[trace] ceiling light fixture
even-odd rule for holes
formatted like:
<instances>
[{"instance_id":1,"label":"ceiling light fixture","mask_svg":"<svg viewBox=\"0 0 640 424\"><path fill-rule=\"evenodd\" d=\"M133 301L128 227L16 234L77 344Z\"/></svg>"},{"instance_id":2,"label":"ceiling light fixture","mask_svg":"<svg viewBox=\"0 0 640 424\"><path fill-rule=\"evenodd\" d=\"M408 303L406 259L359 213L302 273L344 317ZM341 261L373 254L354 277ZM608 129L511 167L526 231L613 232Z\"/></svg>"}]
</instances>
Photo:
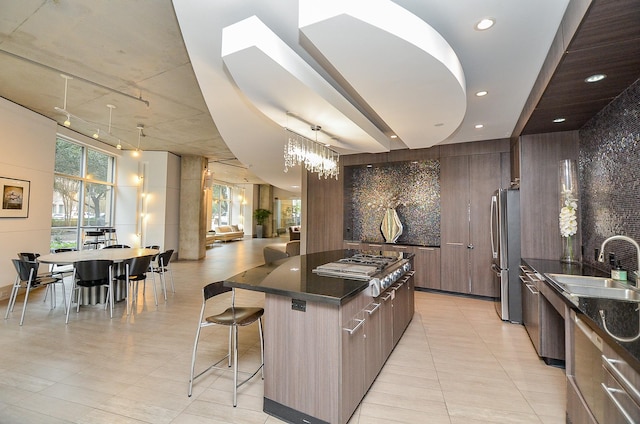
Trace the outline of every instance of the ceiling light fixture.
<instances>
[{"instance_id":1,"label":"ceiling light fixture","mask_svg":"<svg viewBox=\"0 0 640 424\"><path fill-rule=\"evenodd\" d=\"M601 81L607 77L607 75L605 74L595 74L586 78L584 81L588 83L593 83Z\"/></svg>"},{"instance_id":2,"label":"ceiling light fixture","mask_svg":"<svg viewBox=\"0 0 640 424\"><path fill-rule=\"evenodd\" d=\"M333 150L317 142L317 132L321 130L321 126L317 125L313 125L310 129L316 133L316 142L285 127L287 142L284 147L284 159L285 163L284 172L288 172L289 168L304 164L306 170L310 172L314 172L318 174L318 178L324 177L325 179L330 177L338 179L339 169L339 154Z\"/></svg>"},{"instance_id":3,"label":"ceiling light fixture","mask_svg":"<svg viewBox=\"0 0 640 424\"><path fill-rule=\"evenodd\" d=\"M488 29L492 27L495 23L495 18L488 17L490 18L484 18L477 22L474 28L479 31L483 31Z\"/></svg>"},{"instance_id":4,"label":"ceiling light fixture","mask_svg":"<svg viewBox=\"0 0 640 424\"><path fill-rule=\"evenodd\" d=\"M555 118L557 119L553 119L553 123L561 123L566 121L566 118Z\"/></svg>"},{"instance_id":5,"label":"ceiling light fixture","mask_svg":"<svg viewBox=\"0 0 640 424\"><path fill-rule=\"evenodd\" d=\"M97 129L96 132L93 133L92 137L95 139L99 139L100 135L100 129Z\"/></svg>"},{"instance_id":6,"label":"ceiling light fixture","mask_svg":"<svg viewBox=\"0 0 640 424\"><path fill-rule=\"evenodd\" d=\"M67 103L68 83L69 79L74 79L70 76L63 74L59 75L65 80L64 91L63 106L62 108L54 107L55 110L62 113L66 115L66 120L62 123L66 127L71 127L71 114L67 110Z\"/></svg>"},{"instance_id":7,"label":"ceiling light fixture","mask_svg":"<svg viewBox=\"0 0 640 424\"><path fill-rule=\"evenodd\" d=\"M484 127L484 125L482 124L476 124L475 127L476 129L480 129Z\"/></svg>"},{"instance_id":8,"label":"ceiling light fixture","mask_svg":"<svg viewBox=\"0 0 640 424\"><path fill-rule=\"evenodd\" d=\"M483 91L479 91L474 94L478 97L482 97L487 95L488 93L488 91L482 90Z\"/></svg>"},{"instance_id":9,"label":"ceiling light fixture","mask_svg":"<svg viewBox=\"0 0 640 424\"><path fill-rule=\"evenodd\" d=\"M138 141L136 149L133 153L134 156L139 156L141 151L140 148L140 144L141 136L144 136L143 132L144 126L143 124L137 124L138 134Z\"/></svg>"}]
</instances>

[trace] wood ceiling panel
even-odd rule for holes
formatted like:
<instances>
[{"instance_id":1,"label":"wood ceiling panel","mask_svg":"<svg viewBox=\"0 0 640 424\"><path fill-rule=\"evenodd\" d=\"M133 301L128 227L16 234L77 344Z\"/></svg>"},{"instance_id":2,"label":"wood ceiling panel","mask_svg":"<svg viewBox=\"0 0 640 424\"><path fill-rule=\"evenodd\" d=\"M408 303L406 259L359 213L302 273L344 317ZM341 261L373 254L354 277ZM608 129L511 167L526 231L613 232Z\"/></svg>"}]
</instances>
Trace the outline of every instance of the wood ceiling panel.
<instances>
[{"instance_id":1,"label":"wood ceiling panel","mask_svg":"<svg viewBox=\"0 0 640 424\"><path fill-rule=\"evenodd\" d=\"M640 2L637 0L595 0L579 30L578 36L573 39L568 50L573 51L591 48L595 46L599 46L611 44L623 40L637 39L640 35Z\"/></svg>"}]
</instances>

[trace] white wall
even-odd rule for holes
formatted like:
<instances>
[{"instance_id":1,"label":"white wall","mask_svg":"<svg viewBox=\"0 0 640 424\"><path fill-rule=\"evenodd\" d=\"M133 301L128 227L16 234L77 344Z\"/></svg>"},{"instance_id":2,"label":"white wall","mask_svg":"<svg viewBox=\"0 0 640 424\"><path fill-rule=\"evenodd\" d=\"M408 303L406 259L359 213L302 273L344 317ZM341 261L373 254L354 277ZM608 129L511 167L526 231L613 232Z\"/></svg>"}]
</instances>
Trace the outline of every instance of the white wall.
<instances>
[{"instance_id":1,"label":"white wall","mask_svg":"<svg viewBox=\"0 0 640 424\"><path fill-rule=\"evenodd\" d=\"M144 151L137 157L133 156L131 152L124 154L118 163L115 220L119 242L134 247L142 247L150 245L159 245L162 250L173 249L178 250L180 170L180 157L167 152L148 152Z\"/></svg>"},{"instance_id":2,"label":"white wall","mask_svg":"<svg viewBox=\"0 0 640 424\"><path fill-rule=\"evenodd\" d=\"M51 230L51 208L53 192L53 177L57 123L49 119L0 98L0 173L0 177L30 180L29 212L27 218L0 218L0 298L7 298L10 292L10 286L15 278L15 271L10 260L16 258L17 253L22 251L31 252L48 253Z\"/></svg>"}]
</instances>

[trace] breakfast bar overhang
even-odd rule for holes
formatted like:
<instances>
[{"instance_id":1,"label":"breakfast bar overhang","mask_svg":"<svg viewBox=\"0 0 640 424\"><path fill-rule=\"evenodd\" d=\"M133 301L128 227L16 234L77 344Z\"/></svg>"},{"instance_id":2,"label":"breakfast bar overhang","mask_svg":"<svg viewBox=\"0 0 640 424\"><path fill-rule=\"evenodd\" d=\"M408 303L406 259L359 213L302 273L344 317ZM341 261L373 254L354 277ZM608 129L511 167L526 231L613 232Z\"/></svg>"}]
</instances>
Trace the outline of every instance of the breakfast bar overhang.
<instances>
[{"instance_id":1,"label":"breakfast bar overhang","mask_svg":"<svg viewBox=\"0 0 640 424\"><path fill-rule=\"evenodd\" d=\"M349 419L373 382L412 318L414 309L413 255L394 252L377 252L369 257L393 259L369 278L356 279L325 276L314 272L319 266L352 257L361 253L349 250L336 250L292 257L256 267L225 280L225 285L236 288L265 292L264 337L265 352L264 375L264 412L291 423L346 423Z\"/></svg>"}]
</instances>

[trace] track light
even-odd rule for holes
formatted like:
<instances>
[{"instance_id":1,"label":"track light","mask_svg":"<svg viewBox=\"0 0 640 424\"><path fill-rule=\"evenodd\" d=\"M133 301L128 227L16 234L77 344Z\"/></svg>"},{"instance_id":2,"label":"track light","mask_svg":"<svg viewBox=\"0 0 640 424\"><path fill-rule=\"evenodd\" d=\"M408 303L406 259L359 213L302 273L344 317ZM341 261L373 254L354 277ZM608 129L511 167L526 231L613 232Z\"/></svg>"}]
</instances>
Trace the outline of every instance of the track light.
<instances>
[{"instance_id":1,"label":"track light","mask_svg":"<svg viewBox=\"0 0 640 424\"><path fill-rule=\"evenodd\" d=\"M66 127L70 127L71 125L70 116L71 115L67 114L67 118L64 122L63 125Z\"/></svg>"},{"instance_id":2,"label":"track light","mask_svg":"<svg viewBox=\"0 0 640 424\"><path fill-rule=\"evenodd\" d=\"M93 133L92 137L95 139L99 139L100 135L100 131L98 128L97 131Z\"/></svg>"}]
</instances>

